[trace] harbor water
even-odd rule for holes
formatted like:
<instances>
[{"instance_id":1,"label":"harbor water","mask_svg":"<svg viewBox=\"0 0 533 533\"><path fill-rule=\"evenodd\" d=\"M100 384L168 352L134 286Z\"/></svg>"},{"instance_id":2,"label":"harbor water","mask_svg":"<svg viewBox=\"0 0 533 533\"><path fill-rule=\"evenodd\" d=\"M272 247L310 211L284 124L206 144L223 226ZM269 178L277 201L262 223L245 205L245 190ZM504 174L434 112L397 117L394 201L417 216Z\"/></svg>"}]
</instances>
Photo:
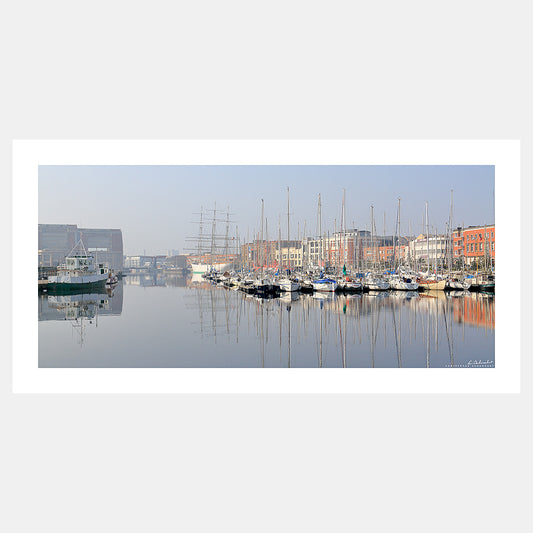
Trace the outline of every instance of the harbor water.
<instances>
[{"instance_id":1,"label":"harbor water","mask_svg":"<svg viewBox=\"0 0 533 533\"><path fill-rule=\"evenodd\" d=\"M331 293L287 293L275 298L262 298L188 277L145 274L127 276L111 291L63 295L39 294L39 368L241 368L274 367L325 368L329 367L422 368L491 368L495 366L495 298L493 294L461 292L414 292L392 291L346 295Z\"/></svg>"}]
</instances>

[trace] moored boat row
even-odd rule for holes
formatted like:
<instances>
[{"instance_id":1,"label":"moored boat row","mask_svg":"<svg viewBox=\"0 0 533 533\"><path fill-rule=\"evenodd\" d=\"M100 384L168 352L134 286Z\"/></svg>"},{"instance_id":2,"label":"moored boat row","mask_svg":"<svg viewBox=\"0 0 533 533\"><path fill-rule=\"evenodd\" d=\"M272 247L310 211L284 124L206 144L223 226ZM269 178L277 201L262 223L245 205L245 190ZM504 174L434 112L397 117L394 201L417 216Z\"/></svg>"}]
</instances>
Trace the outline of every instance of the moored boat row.
<instances>
[{"instance_id":1,"label":"moored boat row","mask_svg":"<svg viewBox=\"0 0 533 533\"><path fill-rule=\"evenodd\" d=\"M318 274L306 273L293 273L289 275L281 276L276 272L248 273L226 272L222 274L213 271L202 275L202 278L215 284L221 284L227 287L233 287L248 292L253 292L259 294L268 294L286 292L346 292L395 291L463 291L471 289L478 290L494 291L494 276L484 285L480 283L475 284L467 278L451 277L446 278L438 276L428 277L412 274L408 276L400 273L393 273L387 276L383 274L373 273L328 277L322 272Z\"/></svg>"}]
</instances>

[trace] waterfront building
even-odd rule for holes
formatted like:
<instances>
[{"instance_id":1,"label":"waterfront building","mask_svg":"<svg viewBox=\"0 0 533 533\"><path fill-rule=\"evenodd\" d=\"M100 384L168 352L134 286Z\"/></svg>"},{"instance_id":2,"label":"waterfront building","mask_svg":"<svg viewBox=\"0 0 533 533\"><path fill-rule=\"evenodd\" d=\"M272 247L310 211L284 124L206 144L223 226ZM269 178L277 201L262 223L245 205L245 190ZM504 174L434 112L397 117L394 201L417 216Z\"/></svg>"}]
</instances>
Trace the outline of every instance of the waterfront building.
<instances>
[{"instance_id":1,"label":"waterfront building","mask_svg":"<svg viewBox=\"0 0 533 533\"><path fill-rule=\"evenodd\" d=\"M136 255L134 256L126 256L124 260L124 267L128 269L139 269L152 270L156 268L157 264L157 260L156 256Z\"/></svg>"},{"instance_id":2,"label":"waterfront building","mask_svg":"<svg viewBox=\"0 0 533 533\"><path fill-rule=\"evenodd\" d=\"M287 241L282 241L281 253L281 257L277 247L275 251L275 259L282 270L288 268L289 260L290 260L291 269L303 266L303 252L302 241L290 241L289 245L287 245Z\"/></svg>"},{"instance_id":3,"label":"waterfront building","mask_svg":"<svg viewBox=\"0 0 533 533\"><path fill-rule=\"evenodd\" d=\"M301 240L275 240L265 241L255 240L250 243L246 243L241 246L241 252L244 267L248 269L259 268L262 257L264 268L286 268L290 257L291 268L308 268L341 267L345 264L348 269L360 268L364 259L364 250L370 246L371 236L370 231L352 229L345 232L338 232L320 237L305 237ZM376 243L390 246L392 251L394 237L373 237ZM281 258L278 250L281 245ZM397 254L401 253L398 246Z\"/></svg>"},{"instance_id":4,"label":"waterfront building","mask_svg":"<svg viewBox=\"0 0 533 533\"><path fill-rule=\"evenodd\" d=\"M430 235L429 238L424 234L420 234L418 237L410 241L408 253L413 263L421 267L431 265L435 268L435 266L442 265L447 261L447 255L449 248L448 244L449 240L447 236L443 235Z\"/></svg>"},{"instance_id":5,"label":"waterfront building","mask_svg":"<svg viewBox=\"0 0 533 533\"><path fill-rule=\"evenodd\" d=\"M490 268L495 266L495 224L479 226L470 226L466 228L458 228L453 231L453 245L454 260L458 263L462 263L464 259L465 265L471 266L475 265L479 268Z\"/></svg>"},{"instance_id":6,"label":"waterfront building","mask_svg":"<svg viewBox=\"0 0 533 533\"><path fill-rule=\"evenodd\" d=\"M373 265L377 263L383 267L388 268L394 268L395 264L405 263L409 263L411 259L409 244L409 239L405 237L378 236L373 238L377 243L373 246L368 246L364 248L363 253L364 263L365 267Z\"/></svg>"},{"instance_id":7,"label":"waterfront building","mask_svg":"<svg viewBox=\"0 0 533 533\"><path fill-rule=\"evenodd\" d=\"M39 267L55 267L64 262L65 257L74 247L77 242L81 240L87 251L95 255L96 263L106 263L110 269L119 272L123 270L123 246L122 233L120 229L79 228L75 225L69 224L38 224L38 259Z\"/></svg>"},{"instance_id":8,"label":"waterfront building","mask_svg":"<svg viewBox=\"0 0 533 533\"><path fill-rule=\"evenodd\" d=\"M188 268L188 256L184 255L176 254L167 256L164 260L164 266L167 267L186 269Z\"/></svg>"},{"instance_id":9,"label":"waterfront building","mask_svg":"<svg viewBox=\"0 0 533 533\"><path fill-rule=\"evenodd\" d=\"M293 240L289 241L285 240L277 241L279 240L262 240L257 239L252 242L241 245L241 255L244 268L250 270L260 268L262 263L263 268L270 268L275 269L282 268L286 268L288 260L287 254L291 254L291 267L301 266L302 262L302 252L301 241ZM278 249L281 244L281 265L280 261Z\"/></svg>"},{"instance_id":10,"label":"waterfront building","mask_svg":"<svg viewBox=\"0 0 533 533\"><path fill-rule=\"evenodd\" d=\"M251 243L246 243L241 246L241 252L244 267L248 269L259 268L263 257L263 268L283 269L287 267L289 254L292 268L341 268L345 265L348 270L363 270L378 264L386 268L393 268L395 263L412 264L414 267L415 259L424 263L427 259L427 242L423 234L417 238L388 236L371 236L370 231L353 229L345 232L336 232L325 236L321 239L316 237L306 237L301 240L281 241L264 241L256 240ZM443 262L446 252L446 238L442 236L430 236L430 262L434 262L435 252L439 262ZM278 250L281 243L281 259Z\"/></svg>"},{"instance_id":11,"label":"waterfront building","mask_svg":"<svg viewBox=\"0 0 533 533\"><path fill-rule=\"evenodd\" d=\"M351 269L362 263L363 258L364 248L369 246L371 238L370 232L365 230L350 229L345 232L336 232L332 234L325 235L322 239L318 238L306 238L302 243L303 264L315 267L333 267L346 265L346 267Z\"/></svg>"}]
</instances>

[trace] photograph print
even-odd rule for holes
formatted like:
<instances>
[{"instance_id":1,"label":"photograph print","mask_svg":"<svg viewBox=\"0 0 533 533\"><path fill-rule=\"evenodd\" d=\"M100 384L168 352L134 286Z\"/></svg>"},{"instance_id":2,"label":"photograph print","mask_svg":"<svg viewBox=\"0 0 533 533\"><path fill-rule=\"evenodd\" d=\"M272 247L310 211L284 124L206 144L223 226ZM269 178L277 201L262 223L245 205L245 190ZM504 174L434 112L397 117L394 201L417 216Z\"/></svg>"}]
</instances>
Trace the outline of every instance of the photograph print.
<instances>
[{"instance_id":1,"label":"photograph print","mask_svg":"<svg viewBox=\"0 0 533 533\"><path fill-rule=\"evenodd\" d=\"M39 165L38 178L38 368L495 368L495 166L441 165L380 166L348 165L195 165L157 166Z\"/></svg>"}]
</instances>

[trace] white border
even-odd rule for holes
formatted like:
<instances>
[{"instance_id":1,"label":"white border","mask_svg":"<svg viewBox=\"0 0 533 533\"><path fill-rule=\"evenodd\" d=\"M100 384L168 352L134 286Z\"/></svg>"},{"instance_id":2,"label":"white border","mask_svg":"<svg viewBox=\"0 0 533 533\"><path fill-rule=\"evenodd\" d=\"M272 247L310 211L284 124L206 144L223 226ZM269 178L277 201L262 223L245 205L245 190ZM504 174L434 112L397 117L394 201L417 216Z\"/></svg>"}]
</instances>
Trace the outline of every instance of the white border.
<instances>
[{"instance_id":1,"label":"white border","mask_svg":"<svg viewBox=\"0 0 533 533\"><path fill-rule=\"evenodd\" d=\"M24 141L13 141L13 392L20 393L446 393L520 393L520 298L518 290L511 290L503 284L507 275L520 280L520 141L460 141L316 141L172 141L166 140L130 141ZM498 276L500 288L496 300L496 367L492 369L170 369L38 369L38 328L37 305L32 313L28 313L28 302L35 302L35 282L37 266L38 169L39 165L301 165L409 165L496 165L496 208Z\"/></svg>"}]
</instances>

